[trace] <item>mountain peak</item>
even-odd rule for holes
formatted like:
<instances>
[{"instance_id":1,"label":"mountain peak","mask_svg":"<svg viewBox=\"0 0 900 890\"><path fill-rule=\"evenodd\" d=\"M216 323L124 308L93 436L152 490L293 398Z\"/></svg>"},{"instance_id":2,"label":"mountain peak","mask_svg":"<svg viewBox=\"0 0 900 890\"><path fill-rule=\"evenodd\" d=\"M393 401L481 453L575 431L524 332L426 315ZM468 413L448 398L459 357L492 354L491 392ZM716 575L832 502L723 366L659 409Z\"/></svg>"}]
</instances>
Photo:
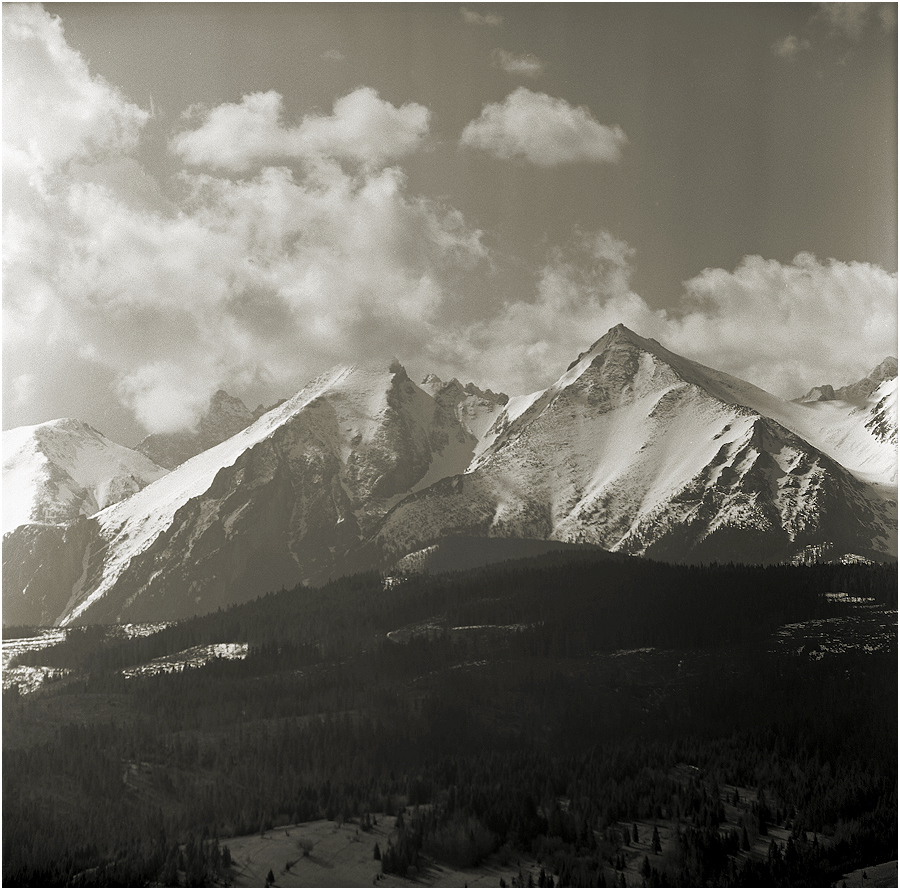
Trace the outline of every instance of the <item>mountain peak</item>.
<instances>
[{"instance_id":1,"label":"mountain peak","mask_svg":"<svg viewBox=\"0 0 900 890\"><path fill-rule=\"evenodd\" d=\"M611 328L600 338L591 345L589 349L583 352L568 366L567 371L571 371L589 355L598 355L618 343L627 342L649 353L657 354L662 347L656 340L648 339L642 337L620 322Z\"/></svg>"}]
</instances>

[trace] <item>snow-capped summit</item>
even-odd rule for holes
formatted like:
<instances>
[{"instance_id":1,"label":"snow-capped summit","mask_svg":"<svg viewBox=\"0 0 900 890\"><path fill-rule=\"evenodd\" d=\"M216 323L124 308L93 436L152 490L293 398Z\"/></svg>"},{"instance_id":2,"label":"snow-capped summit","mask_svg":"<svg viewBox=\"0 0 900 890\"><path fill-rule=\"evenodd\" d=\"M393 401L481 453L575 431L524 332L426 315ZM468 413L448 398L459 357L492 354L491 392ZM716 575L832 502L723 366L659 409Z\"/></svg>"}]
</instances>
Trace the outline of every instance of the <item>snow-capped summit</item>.
<instances>
[{"instance_id":1,"label":"snow-capped summit","mask_svg":"<svg viewBox=\"0 0 900 890\"><path fill-rule=\"evenodd\" d=\"M246 427L256 419L257 415L249 410L241 400L220 389L211 398L207 409L198 421L196 430L184 430L168 434L151 434L141 441L135 449L159 465L172 469L192 457L224 441Z\"/></svg>"},{"instance_id":2,"label":"snow-capped summit","mask_svg":"<svg viewBox=\"0 0 900 890\"><path fill-rule=\"evenodd\" d=\"M21 427L3 432L3 534L25 523L61 523L92 514L129 496L165 474L166 470L135 451L113 442L87 424L71 418L63 418L32 426Z\"/></svg>"}]
</instances>

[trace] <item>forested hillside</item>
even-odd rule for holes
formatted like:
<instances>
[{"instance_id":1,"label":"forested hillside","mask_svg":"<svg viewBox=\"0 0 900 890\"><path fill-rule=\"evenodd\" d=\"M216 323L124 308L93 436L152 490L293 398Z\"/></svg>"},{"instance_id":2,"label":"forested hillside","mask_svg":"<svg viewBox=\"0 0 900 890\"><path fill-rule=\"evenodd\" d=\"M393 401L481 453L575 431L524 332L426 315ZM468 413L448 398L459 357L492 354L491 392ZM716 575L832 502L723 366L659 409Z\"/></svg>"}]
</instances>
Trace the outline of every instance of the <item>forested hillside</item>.
<instances>
[{"instance_id":1,"label":"forested hillside","mask_svg":"<svg viewBox=\"0 0 900 890\"><path fill-rule=\"evenodd\" d=\"M383 870L403 874L432 860L470 866L491 853L534 855L555 885L609 884L638 866L647 885L822 885L848 869L897 856L896 623L888 636L851 646L846 629L859 633L896 605L896 566L680 567L592 555L550 554L462 574L416 578L389 584L376 574L352 577L319 589L297 588L126 641L99 627L74 629L54 648L19 655L20 661L71 669L72 673L33 695L4 694L3 844L5 884L78 884L205 883L228 877L227 837L314 818L366 821L372 813L404 814L389 847L381 852ZM125 677L122 670L196 645L246 641L248 656L178 673ZM632 835L638 824L659 827L665 842L641 858ZM781 644L786 624L819 635L801 650Z\"/></svg>"}]
</instances>

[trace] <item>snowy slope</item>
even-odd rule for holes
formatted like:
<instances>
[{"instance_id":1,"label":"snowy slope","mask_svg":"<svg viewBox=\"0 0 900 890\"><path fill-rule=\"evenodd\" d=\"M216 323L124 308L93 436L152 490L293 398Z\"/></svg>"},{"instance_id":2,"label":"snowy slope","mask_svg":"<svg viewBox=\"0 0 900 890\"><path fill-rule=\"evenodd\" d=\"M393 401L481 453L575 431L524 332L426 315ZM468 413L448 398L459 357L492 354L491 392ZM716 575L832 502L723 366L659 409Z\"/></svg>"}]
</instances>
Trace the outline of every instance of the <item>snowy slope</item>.
<instances>
[{"instance_id":1,"label":"snowy slope","mask_svg":"<svg viewBox=\"0 0 900 890\"><path fill-rule=\"evenodd\" d=\"M114 443L85 423L71 419L60 419L33 426L22 427L3 432L3 534L27 522L56 523L73 521L80 516L88 516L135 493L151 482L165 475L166 470L135 451Z\"/></svg>"}]
</instances>

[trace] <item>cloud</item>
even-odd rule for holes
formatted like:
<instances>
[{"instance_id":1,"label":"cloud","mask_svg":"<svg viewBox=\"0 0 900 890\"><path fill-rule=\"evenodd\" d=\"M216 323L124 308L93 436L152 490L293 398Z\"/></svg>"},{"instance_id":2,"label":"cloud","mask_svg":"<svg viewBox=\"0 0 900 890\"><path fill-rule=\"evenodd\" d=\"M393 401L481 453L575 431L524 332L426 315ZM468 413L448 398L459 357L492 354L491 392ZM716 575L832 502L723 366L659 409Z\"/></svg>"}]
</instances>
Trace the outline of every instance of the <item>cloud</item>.
<instances>
[{"instance_id":1,"label":"cloud","mask_svg":"<svg viewBox=\"0 0 900 890\"><path fill-rule=\"evenodd\" d=\"M42 179L54 174L72 160L126 153L133 150L149 114L129 101L116 89L101 78L91 75L84 59L67 45L60 19L44 12L38 4L7 4L3 11L3 113L4 171Z\"/></svg>"},{"instance_id":2,"label":"cloud","mask_svg":"<svg viewBox=\"0 0 900 890\"><path fill-rule=\"evenodd\" d=\"M515 54L497 47L492 53L491 59L493 65L507 73L515 76L536 77L544 71L544 63L538 58L531 54Z\"/></svg>"},{"instance_id":3,"label":"cloud","mask_svg":"<svg viewBox=\"0 0 900 890\"><path fill-rule=\"evenodd\" d=\"M470 25L498 27L503 23L503 17L497 14L482 14L464 7L460 7L460 13L465 23Z\"/></svg>"},{"instance_id":4,"label":"cloud","mask_svg":"<svg viewBox=\"0 0 900 890\"><path fill-rule=\"evenodd\" d=\"M748 255L733 271L707 269L685 283L679 305L673 311L654 310L632 289L631 276L635 253L627 244L604 231L578 232L569 244L551 250L539 274L534 296L506 304L495 316L469 326L461 337L448 338L434 350L433 368L441 356L487 384L518 395L548 385L582 351L614 325L622 322L644 337L653 338L675 352L751 382L783 397L794 398L821 382L839 385L861 379L886 355L896 355L898 277L872 264L819 259L802 252L790 264Z\"/></svg>"},{"instance_id":5,"label":"cloud","mask_svg":"<svg viewBox=\"0 0 900 890\"><path fill-rule=\"evenodd\" d=\"M280 93L269 91L245 95L239 103L227 103L206 111L193 110L193 116L201 116L199 127L176 134L171 143L171 150L191 166L202 166L239 173L273 162L289 160L314 160L325 156L376 167L415 152L428 133L430 112L423 106L413 102L397 107L379 98L377 92L370 88L360 88L335 101L332 116L307 115L298 126L286 127L282 124L283 102Z\"/></svg>"},{"instance_id":6,"label":"cloud","mask_svg":"<svg viewBox=\"0 0 900 890\"><path fill-rule=\"evenodd\" d=\"M322 53L322 58L329 61L341 62L346 61L345 55L338 50L334 49L330 49Z\"/></svg>"},{"instance_id":7,"label":"cloud","mask_svg":"<svg viewBox=\"0 0 900 890\"><path fill-rule=\"evenodd\" d=\"M854 42L858 42L873 20L885 31L895 30L897 26L897 18L896 3L874 3L836 2L834 3L820 3L815 17L823 19L830 27L833 34L841 34Z\"/></svg>"},{"instance_id":8,"label":"cloud","mask_svg":"<svg viewBox=\"0 0 900 890\"><path fill-rule=\"evenodd\" d=\"M413 193L399 168L383 165L425 137L428 112L420 106L392 106L364 88L336 101L332 115L309 117L293 128L281 124L281 97L267 92L200 114L184 145L211 168L180 172L180 189L164 189L135 159L146 113L94 75L65 42L58 21L35 6L4 8L4 159L3 250L3 357L7 422L31 423L64 413L80 414L103 400L102 417L127 408L148 431L161 432L191 424L217 387L267 400L290 394L333 363L380 358L386 349L412 368L465 378L516 394L548 385L584 347L620 321L686 355L791 397L818 383L856 380L896 347L897 277L875 266L798 255L790 264L748 256L732 271L708 268L686 283L677 311L654 311L632 288L633 249L609 232L576 232L570 243L550 249L529 292L498 307L479 297L495 286L501 260L488 250L488 239L451 206ZM536 126L536 138L507 142L505 152L539 163L614 159L623 140L579 108L521 89L474 124L500 119ZM299 169L268 165L272 141L303 152ZM585 148L584 135L598 133L613 144L603 153ZM54 406L54 416L23 417L35 399ZM576 124L561 148L556 116ZM237 181L216 170L245 172ZM549 105L536 124L528 116ZM182 195L174 205L164 194Z\"/></svg>"},{"instance_id":9,"label":"cloud","mask_svg":"<svg viewBox=\"0 0 900 890\"><path fill-rule=\"evenodd\" d=\"M617 162L627 138L619 126L610 127L598 123L586 107L575 107L564 101L520 86L501 103L489 104L483 108L480 117L466 125L460 140L460 145L482 150L500 159L520 158L539 166L548 167L581 162Z\"/></svg>"},{"instance_id":10,"label":"cloud","mask_svg":"<svg viewBox=\"0 0 900 890\"><path fill-rule=\"evenodd\" d=\"M773 42L771 49L774 55L780 58L788 60L794 59L800 50L808 50L810 47L810 43L806 38L800 39L790 34L782 39Z\"/></svg>"},{"instance_id":11,"label":"cloud","mask_svg":"<svg viewBox=\"0 0 900 890\"><path fill-rule=\"evenodd\" d=\"M821 383L844 384L861 378L886 355L897 355L897 276L869 263L820 260L808 253L800 253L788 264L755 256L745 257L733 272L709 268L685 283L681 315L665 326L663 333L673 351L681 350L702 362L748 380L779 395L792 398Z\"/></svg>"},{"instance_id":12,"label":"cloud","mask_svg":"<svg viewBox=\"0 0 900 890\"><path fill-rule=\"evenodd\" d=\"M156 433L188 424L220 385L238 392L254 385L289 394L330 364L378 356L386 343L403 355L419 355L452 300L457 282L489 259L481 237L456 210L408 193L403 173L394 168L351 176L331 161L298 178L286 168L267 168L251 179L236 182L205 174L187 175L191 201L174 216L131 205L107 187L94 183L74 183L52 195L41 223L20 231L20 248L7 267L4 308L6 348L18 363L13 378L28 372L36 343L75 344L83 356L114 372L117 393L145 428Z\"/></svg>"}]
</instances>

